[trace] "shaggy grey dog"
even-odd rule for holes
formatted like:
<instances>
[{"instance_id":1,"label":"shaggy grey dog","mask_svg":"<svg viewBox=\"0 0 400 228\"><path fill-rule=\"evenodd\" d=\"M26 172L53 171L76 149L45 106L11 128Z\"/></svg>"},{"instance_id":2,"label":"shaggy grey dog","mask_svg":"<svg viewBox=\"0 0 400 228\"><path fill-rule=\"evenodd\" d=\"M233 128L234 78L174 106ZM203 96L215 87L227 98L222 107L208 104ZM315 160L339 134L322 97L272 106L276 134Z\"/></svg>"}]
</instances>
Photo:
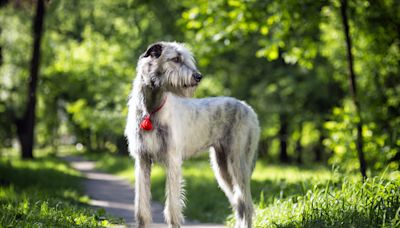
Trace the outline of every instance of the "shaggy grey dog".
<instances>
[{"instance_id":1,"label":"shaggy grey dog","mask_svg":"<svg viewBox=\"0 0 400 228\"><path fill-rule=\"evenodd\" d=\"M253 167L260 132L258 119L253 109L244 102L228 97L218 97L198 99L191 98L202 77L197 69L192 54L183 44L172 42L159 42L150 46L144 54L140 56L137 67L137 74L133 84L133 89L128 103L129 109L125 134L128 140L130 153L135 159L135 215L139 227L147 227L151 221L150 190L150 177L152 162L157 161L163 164L166 169L166 200L164 214L169 227L179 227L183 221L182 209L184 205L183 181L181 169L183 160L187 158L209 149L212 166L219 184L229 200L236 214L236 227L251 227L253 209L250 188L250 179Z\"/></svg>"}]
</instances>

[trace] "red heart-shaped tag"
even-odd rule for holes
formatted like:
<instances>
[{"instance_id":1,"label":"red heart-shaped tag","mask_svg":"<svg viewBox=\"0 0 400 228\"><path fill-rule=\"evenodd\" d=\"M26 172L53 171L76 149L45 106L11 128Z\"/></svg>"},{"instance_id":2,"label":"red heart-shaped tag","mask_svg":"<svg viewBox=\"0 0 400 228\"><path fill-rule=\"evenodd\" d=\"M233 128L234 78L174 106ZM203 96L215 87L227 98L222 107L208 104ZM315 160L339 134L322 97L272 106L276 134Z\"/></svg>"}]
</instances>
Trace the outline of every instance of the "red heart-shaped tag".
<instances>
[{"instance_id":1,"label":"red heart-shaped tag","mask_svg":"<svg viewBox=\"0 0 400 228\"><path fill-rule=\"evenodd\" d=\"M146 116L142 121L140 124L140 128L144 130L149 131L153 129L152 123L150 119L150 115L146 115Z\"/></svg>"}]
</instances>

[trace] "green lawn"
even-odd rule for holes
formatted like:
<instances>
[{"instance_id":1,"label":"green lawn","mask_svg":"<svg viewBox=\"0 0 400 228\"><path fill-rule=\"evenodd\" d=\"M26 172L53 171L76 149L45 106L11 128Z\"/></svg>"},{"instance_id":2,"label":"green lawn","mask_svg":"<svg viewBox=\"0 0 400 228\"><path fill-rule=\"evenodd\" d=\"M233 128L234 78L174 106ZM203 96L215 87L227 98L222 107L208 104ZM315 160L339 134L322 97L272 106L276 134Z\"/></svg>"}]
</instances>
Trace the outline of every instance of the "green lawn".
<instances>
[{"instance_id":1,"label":"green lawn","mask_svg":"<svg viewBox=\"0 0 400 228\"><path fill-rule=\"evenodd\" d=\"M354 227L396 226L400 225L400 189L399 172L387 174L381 179L370 179L364 184L357 182L358 178L357 174L346 176L342 174L336 169L331 169L321 166L271 165L258 161L252 177L252 192L257 214L254 219L256 227ZM223 193L218 187L208 161L205 157L184 162L183 172L185 177L186 201L185 217L205 222L215 222L232 224L233 220L229 204ZM134 174L133 167L134 163L131 158L115 156L108 154L93 154L88 157L97 161L97 167L105 171L119 175L128 179L133 182ZM161 166L155 164L152 171L152 188L153 200L164 201L165 172Z\"/></svg>"},{"instance_id":2,"label":"green lawn","mask_svg":"<svg viewBox=\"0 0 400 228\"><path fill-rule=\"evenodd\" d=\"M121 223L121 220L109 217L102 210L96 211L89 209L85 203L89 199L83 195L80 187L81 175L71 168L64 162L54 157L46 156L30 161L21 160L16 157L4 156L0 158L0 227L74 227L78 226L89 227L103 227L108 226L113 223Z\"/></svg>"},{"instance_id":3,"label":"green lawn","mask_svg":"<svg viewBox=\"0 0 400 228\"><path fill-rule=\"evenodd\" d=\"M289 197L285 199L274 199L272 203L268 203L264 200L260 200L257 207L257 215L254 222L256 227L372 227L400 227L400 181L389 181L377 178L373 178L366 181L365 183L350 181L346 179L340 182L329 182L323 186L316 185L310 189L303 195ZM233 218L228 223L233 224Z\"/></svg>"},{"instance_id":4,"label":"green lawn","mask_svg":"<svg viewBox=\"0 0 400 228\"><path fill-rule=\"evenodd\" d=\"M323 166L300 167L292 165L274 165L258 162L252 177L252 191L256 212L254 223L255 227L400 227L400 189L399 172L387 173L380 178L372 178L363 183L359 182L356 175L345 176L336 169L331 170ZM15 157L3 156L0 160L0 227L50 226L59 227L83 226L87 227L108 226L122 221L105 215L103 211L93 211L86 206L87 199L80 189L81 176L64 162L52 156L42 156L32 161L24 161ZM186 217L204 222L213 222L233 224L234 220L227 199L218 187L207 159L203 157L185 162L183 171L186 182ZM90 159L97 161L97 167L105 171L127 178L133 183L133 160L128 157L114 156L106 153L85 155ZM155 200L164 201L165 174L162 167L155 165L152 172L152 193Z\"/></svg>"}]
</instances>

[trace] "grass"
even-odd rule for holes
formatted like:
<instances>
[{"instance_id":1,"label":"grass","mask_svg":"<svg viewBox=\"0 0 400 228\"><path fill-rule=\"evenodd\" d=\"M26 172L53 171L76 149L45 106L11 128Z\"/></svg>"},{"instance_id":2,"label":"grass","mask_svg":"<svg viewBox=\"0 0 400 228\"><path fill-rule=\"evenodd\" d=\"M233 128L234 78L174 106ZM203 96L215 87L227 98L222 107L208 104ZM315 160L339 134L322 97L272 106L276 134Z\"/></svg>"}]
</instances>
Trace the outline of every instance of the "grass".
<instances>
[{"instance_id":1,"label":"grass","mask_svg":"<svg viewBox=\"0 0 400 228\"><path fill-rule=\"evenodd\" d=\"M372 178L363 183L351 181L346 179L341 184L328 182L325 186L321 187L316 186L312 189L308 190L306 194L302 196L290 197L286 199L276 199L268 205L264 200L260 200L256 212L256 216L254 222L254 227L372 227L400 227L400 182L397 180L388 181L376 178ZM230 218L229 223L233 225L234 219Z\"/></svg>"},{"instance_id":2,"label":"grass","mask_svg":"<svg viewBox=\"0 0 400 228\"><path fill-rule=\"evenodd\" d=\"M224 194L219 188L208 160L203 158L199 158L193 160L185 161L183 168L183 173L185 181L186 201L185 216L191 219L206 222L210 222L223 223L230 214L231 210L229 203ZM252 192L253 198L257 203L260 198L260 192L263 191L271 200L274 198L284 198L298 194L302 194L315 183L323 181L327 181L333 178L330 170L322 166L306 167L286 166L268 165L258 162L252 178ZM132 159L127 157L114 156L110 154L88 154L88 158L96 161L97 167L101 170L121 176L129 180L133 183L134 179L134 163ZM152 169L152 174L151 178L152 186L152 198L163 203L165 199L165 173L163 168L158 165L154 165Z\"/></svg>"},{"instance_id":3,"label":"grass","mask_svg":"<svg viewBox=\"0 0 400 228\"><path fill-rule=\"evenodd\" d=\"M400 191L399 172L384 175L381 179L375 178L369 179L363 184L357 181L358 176L349 174L345 177L338 170L320 166L271 165L261 162L257 162L251 181L253 199L257 213L254 219L254 227L375 227L379 226L400 227ZM204 222L228 223L232 225L233 219L230 206L224 194L218 187L207 158L194 159L184 162L183 172L185 180L186 198L186 207L184 213L186 217ZM113 173L128 179L133 183L134 174L132 158L115 156L108 154L93 154L88 157L96 161L97 167L107 172ZM163 168L158 165L154 165L152 171L152 190L153 200L164 201L165 174Z\"/></svg>"},{"instance_id":4,"label":"grass","mask_svg":"<svg viewBox=\"0 0 400 228\"><path fill-rule=\"evenodd\" d=\"M256 211L254 227L400 227L400 187L399 172L393 172L369 179L362 183L353 175L343 175L336 169L329 169L323 166L271 165L258 161L252 177L252 193ZM24 161L4 153L0 160L0 227L49 227L98 227L120 224L121 220L105 215L104 210L94 211L86 206L88 198L83 195L79 184L82 179L79 173L72 169L64 162L52 156L42 156L32 161ZM229 204L223 192L219 189L207 159L205 157L184 162L183 172L186 183L186 207L184 213L190 219L205 222L225 223L232 225L234 221ZM87 154L88 159L96 160L97 167L107 172L121 176L133 182L133 160L128 157L115 156L111 154ZM154 164L152 172L152 194L155 201L164 201L165 172L162 167Z\"/></svg>"},{"instance_id":5,"label":"grass","mask_svg":"<svg viewBox=\"0 0 400 228\"><path fill-rule=\"evenodd\" d=\"M83 194L80 187L81 177L79 173L71 168L64 162L54 157L47 156L38 158L30 161L20 159L15 157L4 156L0 158L0 227L74 227L78 226L89 227L105 227L115 223L121 223L121 220L105 215L104 210L95 211L88 208L85 203L89 200Z\"/></svg>"}]
</instances>

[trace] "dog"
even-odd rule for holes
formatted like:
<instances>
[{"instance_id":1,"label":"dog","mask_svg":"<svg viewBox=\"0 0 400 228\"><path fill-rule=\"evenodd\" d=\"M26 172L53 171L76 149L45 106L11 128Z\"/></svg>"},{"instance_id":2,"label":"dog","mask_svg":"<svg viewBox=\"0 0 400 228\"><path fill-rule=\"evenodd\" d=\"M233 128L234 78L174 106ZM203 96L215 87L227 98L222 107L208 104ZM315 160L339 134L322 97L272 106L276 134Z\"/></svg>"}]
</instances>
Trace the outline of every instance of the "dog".
<instances>
[{"instance_id":1,"label":"dog","mask_svg":"<svg viewBox=\"0 0 400 228\"><path fill-rule=\"evenodd\" d=\"M153 162L158 162L164 165L166 169L166 200L164 212L165 219L169 227L180 227L184 220L182 212L184 205L184 200L182 172L182 164L185 159L209 149L212 166L219 186L225 193L235 212L236 220L236 227L251 227L252 223L253 206L250 189L250 178L254 166L260 131L258 119L256 114L251 107L244 102L230 97L214 97L198 99L192 98L197 87L202 79L202 75L197 69L193 55L189 49L183 44L175 42L158 42L149 46L145 52L139 58L132 90L128 103L128 114L125 132L131 156L135 159L135 216L138 227L146 227L152 222L150 201L151 197L150 184L151 167Z\"/></svg>"}]
</instances>

